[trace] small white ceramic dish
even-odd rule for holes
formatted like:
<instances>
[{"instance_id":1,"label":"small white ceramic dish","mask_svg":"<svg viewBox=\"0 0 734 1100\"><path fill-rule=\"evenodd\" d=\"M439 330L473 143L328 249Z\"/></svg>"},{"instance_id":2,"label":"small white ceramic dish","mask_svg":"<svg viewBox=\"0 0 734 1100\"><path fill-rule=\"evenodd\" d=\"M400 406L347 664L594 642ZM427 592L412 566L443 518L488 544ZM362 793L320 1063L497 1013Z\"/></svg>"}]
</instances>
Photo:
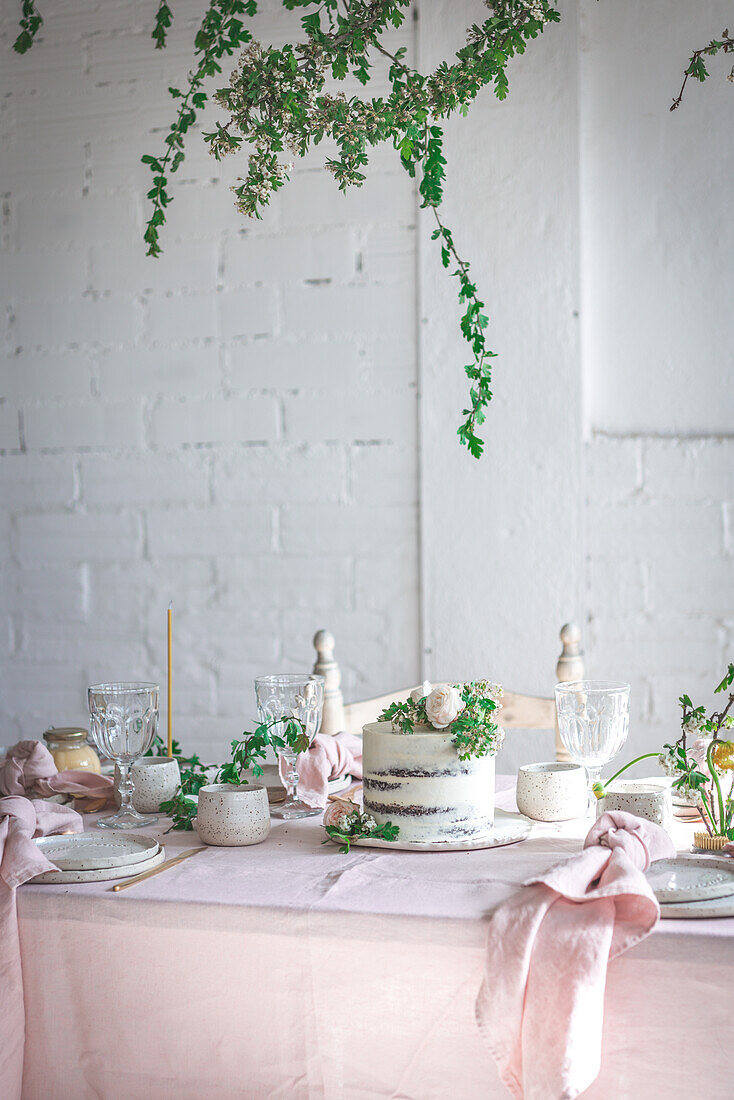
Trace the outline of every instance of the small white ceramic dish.
<instances>
[{"instance_id":1,"label":"small white ceramic dish","mask_svg":"<svg viewBox=\"0 0 734 1100\"><path fill-rule=\"evenodd\" d=\"M195 820L195 827L203 843L218 846L241 846L261 843L269 835L271 826L267 790L262 784L210 784L202 787L199 792L197 816Z\"/></svg>"},{"instance_id":2,"label":"small white ceramic dish","mask_svg":"<svg viewBox=\"0 0 734 1100\"><path fill-rule=\"evenodd\" d=\"M642 780L617 780L607 787L605 796L597 802L597 817L607 811L622 811L649 820L670 832L672 825L672 811L670 787L662 781Z\"/></svg>"},{"instance_id":3,"label":"small white ceramic dish","mask_svg":"<svg viewBox=\"0 0 734 1100\"><path fill-rule=\"evenodd\" d=\"M452 841L432 843L423 843L397 840L393 842L377 839L365 838L352 841L352 845L389 850L425 852L462 851L481 850L518 843L528 838L532 830L532 822L520 815L496 809L494 830L486 836L469 841ZM341 845L341 841L330 837L334 844Z\"/></svg>"},{"instance_id":4,"label":"small white ceramic dish","mask_svg":"<svg viewBox=\"0 0 734 1100\"><path fill-rule=\"evenodd\" d=\"M694 902L732 896L734 892L734 862L728 859L719 859L710 857L683 856L675 858L657 860L646 873L646 878L660 904Z\"/></svg>"},{"instance_id":5,"label":"small white ceramic dish","mask_svg":"<svg viewBox=\"0 0 734 1100\"><path fill-rule=\"evenodd\" d=\"M158 840L151 836L120 833L104 833L95 831L42 837L36 840L37 845L51 862L61 870L91 870L136 864L155 855L160 847Z\"/></svg>"},{"instance_id":6,"label":"small white ceramic dish","mask_svg":"<svg viewBox=\"0 0 734 1100\"><path fill-rule=\"evenodd\" d=\"M661 904L661 918L666 919L702 919L726 917L734 917L734 896L693 902L686 902Z\"/></svg>"},{"instance_id":7,"label":"small white ceramic dish","mask_svg":"<svg viewBox=\"0 0 734 1100\"><path fill-rule=\"evenodd\" d=\"M150 858L138 862L133 864L88 870L64 870L44 872L32 879L31 883L46 884L56 884L79 883L102 881L131 877L157 866L165 860L165 852L164 848L159 848L158 852Z\"/></svg>"},{"instance_id":8,"label":"small white ceramic dish","mask_svg":"<svg viewBox=\"0 0 734 1100\"><path fill-rule=\"evenodd\" d=\"M521 814L538 821L550 822L568 820L584 816L587 810L589 797L586 771L580 764L554 761L522 765L518 771L516 790L516 801Z\"/></svg>"}]
</instances>

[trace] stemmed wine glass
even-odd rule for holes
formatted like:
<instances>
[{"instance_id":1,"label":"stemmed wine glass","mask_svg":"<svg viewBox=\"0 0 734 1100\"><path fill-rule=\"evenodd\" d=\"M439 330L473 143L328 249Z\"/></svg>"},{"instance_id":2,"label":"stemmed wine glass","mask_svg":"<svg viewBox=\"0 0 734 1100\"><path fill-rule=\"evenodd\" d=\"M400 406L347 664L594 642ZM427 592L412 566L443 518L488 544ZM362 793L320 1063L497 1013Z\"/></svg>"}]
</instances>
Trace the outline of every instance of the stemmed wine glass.
<instances>
[{"instance_id":1,"label":"stemmed wine glass","mask_svg":"<svg viewBox=\"0 0 734 1100\"><path fill-rule=\"evenodd\" d=\"M558 723L561 741L571 756L586 769L590 790L590 807L594 806L593 785L599 778L602 768L617 755L627 738L629 729L630 697L630 684L616 681L583 680L558 683L555 688Z\"/></svg>"},{"instance_id":2,"label":"stemmed wine glass","mask_svg":"<svg viewBox=\"0 0 734 1100\"><path fill-rule=\"evenodd\" d=\"M121 803L117 813L96 823L99 827L117 829L139 828L157 821L156 815L142 815L133 807L132 798L134 787L130 774L132 764L147 751L157 730L159 697L159 685L148 683L103 683L89 687L88 694L92 738L102 753L118 765L121 777L119 788Z\"/></svg>"},{"instance_id":3,"label":"stemmed wine glass","mask_svg":"<svg viewBox=\"0 0 734 1100\"><path fill-rule=\"evenodd\" d=\"M271 731L278 735L284 736L284 724L281 720L293 717L300 721L310 744L318 731L322 717L324 686L324 677L306 674L286 674L259 677L254 681L260 722L274 722ZM289 747L278 751L285 765L286 801L271 808L271 814L275 817L290 819L317 815L323 812L321 808L314 808L298 798L298 783L299 777L296 765L297 753Z\"/></svg>"}]
</instances>

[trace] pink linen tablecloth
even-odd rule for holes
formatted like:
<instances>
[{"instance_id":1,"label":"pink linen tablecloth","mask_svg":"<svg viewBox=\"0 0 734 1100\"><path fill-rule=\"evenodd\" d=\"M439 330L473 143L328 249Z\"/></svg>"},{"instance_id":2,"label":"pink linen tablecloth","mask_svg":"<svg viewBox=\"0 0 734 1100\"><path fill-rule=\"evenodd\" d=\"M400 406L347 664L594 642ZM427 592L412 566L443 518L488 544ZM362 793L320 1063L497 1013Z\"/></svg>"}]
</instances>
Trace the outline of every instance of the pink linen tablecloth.
<instances>
[{"instance_id":1,"label":"pink linen tablecloth","mask_svg":"<svg viewBox=\"0 0 734 1100\"><path fill-rule=\"evenodd\" d=\"M23 1095L26 1100L151 1100L215 1100L275 1098L286 1100L471 1100L509 1097L475 1024L474 1005L483 970L487 914L521 882L580 849L588 822L536 826L533 838L517 846L465 853L419 854L356 849L346 857L322 841L317 819L275 825L267 843L250 848L212 849L119 895L105 883L63 887L25 885L17 893L28 1027ZM708 1051L715 1035L717 1055L706 1059L706 1100L728 1100L734 1093L734 1074L728 1054L734 1044L730 994L734 977L734 919L662 922L648 939L610 964L607 983L602 1072L583 1096L589 1100L669 1100L700 1095L704 1057L679 1057L680 1051ZM196 845L196 834L170 834L163 839L169 851ZM498 781L507 792L498 804L514 809L509 780Z\"/></svg>"}]
</instances>

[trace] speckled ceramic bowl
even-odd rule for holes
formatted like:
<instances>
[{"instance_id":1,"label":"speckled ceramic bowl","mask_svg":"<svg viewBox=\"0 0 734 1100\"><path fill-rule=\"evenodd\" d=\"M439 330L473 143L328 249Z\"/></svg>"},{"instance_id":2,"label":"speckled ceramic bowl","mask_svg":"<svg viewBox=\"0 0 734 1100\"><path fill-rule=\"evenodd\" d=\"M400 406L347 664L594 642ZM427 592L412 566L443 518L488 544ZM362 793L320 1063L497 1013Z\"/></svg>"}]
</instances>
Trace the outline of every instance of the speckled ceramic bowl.
<instances>
[{"instance_id":1,"label":"speckled ceramic bowl","mask_svg":"<svg viewBox=\"0 0 734 1100\"><path fill-rule=\"evenodd\" d=\"M228 784L212 784L203 786L199 792L196 828L200 838L206 844L220 846L242 846L260 843L266 839L270 832L270 819L267 789L258 783L237 786Z\"/></svg>"},{"instance_id":2,"label":"speckled ceramic bowl","mask_svg":"<svg viewBox=\"0 0 734 1100\"><path fill-rule=\"evenodd\" d=\"M180 782L180 771L178 761L170 757L143 757L132 763L131 776L134 786L132 799L135 809L140 813L146 814L158 812L161 802L170 800L177 792ZM119 767L115 765L114 779L115 787L115 803L119 807L120 803L119 788L120 776Z\"/></svg>"},{"instance_id":3,"label":"speckled ceramic bowl","mask_svg":"<svg viewBox=\"0 0 734 1100\"><path fill-rule=\"evenodd\" d=\"M525 816L540 821L561 821L581 817L586 813L588 802L588 788L585 769L580 765L568 762L545 762L520 766L518 773L516 796L518 808Z\"/></svg>"},{"instance_id":4,"label":"speckled ceramic bowl","mask_svg":"<svg viewBox=\"0 0 734 1100\"><path fill-rule=\"evenodd\" d=\"M643 780L616 780L606 791L605 797L598 802L597 815L609 810L627 812L651 821L670 831L672 820L671 790L667 785Z\"/></svg>"}]
</instances>

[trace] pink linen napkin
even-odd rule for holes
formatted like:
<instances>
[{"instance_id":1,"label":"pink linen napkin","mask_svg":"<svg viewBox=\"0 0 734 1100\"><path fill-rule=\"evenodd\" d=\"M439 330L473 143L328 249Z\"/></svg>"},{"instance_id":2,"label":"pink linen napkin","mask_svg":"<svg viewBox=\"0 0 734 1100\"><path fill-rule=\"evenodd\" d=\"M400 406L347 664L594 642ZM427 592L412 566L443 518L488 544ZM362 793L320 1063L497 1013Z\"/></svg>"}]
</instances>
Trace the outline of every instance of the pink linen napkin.
<instances>
[{"instance_id":1,"label":"pink linen napkin","mask_svg":"<svg viewBox=\"0 0 734 1100\"><path fill-rule=\"evenodd\" d=\"M68 807L15 795L0 798L0 1095L6 1100L18 1100L21 1095L25 1033L25 1016L16 902L16 887L42 872L56 869L34 842L33 837L62 833L83 831L82 818L76 811Z\"/></svg>"},{"instance_id":2,"label":"pink linen napkin","mask_svg":"<svg viewBox=\"0 0 734 1100\"><path fill-rule=\"evenodd\" d=\"M29 740L20 742L8 749L5 757L0 763L0 795L35 795L46 797L60 793L67 793L76 798L92 798L111 797L113 793L113 779L80 769L72 769L58 772L52 755L46 746L38 741Z\"/></svg>"},{"instance_id":3,"label":"pink linen napkin","mask_svg":"<svg viewBox=\"0 0 734 1100\"><path fill-rule=\"evenodd\" d=\"M359 736L341 731L334 736L318 734L306 752L298 755L296 765L299 774L298 793L300 798L311 807L324 807L327 801L328 781L350 773L355 778L362 778L362 742ZM287 767L282 758L279 758L279 769L281 780L285 783Z\"/></svg>"},{"instance_id":4,"label":"pink linen napkin","mask_svg":"<svg viewBox=\"0 0 734 1100\"><path fill-rule=\"evenodd\" d=\"M647 936L659 919L659 906L643 874L654 860L676 855L671 839L661 827L624 812L607 812L601 816L585 838L584 851L525 884L491 916L484 979L476 1004L477 1022L509 1091L519 1100L572 1100L592 1083L600 1071L604 995L608 962Z\"/></svg>"}]
</instances>

